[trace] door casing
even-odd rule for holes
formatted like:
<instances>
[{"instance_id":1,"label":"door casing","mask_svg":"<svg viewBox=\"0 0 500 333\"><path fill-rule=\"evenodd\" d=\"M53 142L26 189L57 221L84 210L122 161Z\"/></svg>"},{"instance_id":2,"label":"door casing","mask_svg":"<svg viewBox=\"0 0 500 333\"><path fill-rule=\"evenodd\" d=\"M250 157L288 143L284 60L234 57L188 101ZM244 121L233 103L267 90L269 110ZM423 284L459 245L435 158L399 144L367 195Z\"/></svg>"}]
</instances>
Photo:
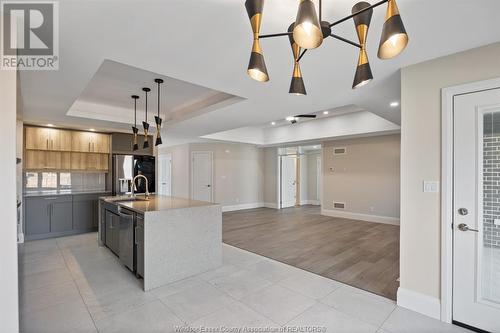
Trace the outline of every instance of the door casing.
<instances>
[{"instance_id":1,"label":"door casing","mask_svg":"<svg viewBox=\"0 0 500 333\"><path fill-rule=\"evenodd\" d=\"M211 186L210 187L211 192L210 197L211 195L211 200L214 201L214 181L213 183L214 176L213 178L214 172L214 167L213 152L211 151L192 151L191 154L191 164L190 162L191 170L191 191L190 196L193 200L194 196L194 187L195 185L193 179L194 181L194 175L195 171L193 166L194 156L198 153L208 153L210 156L210 164L211 168L210 179Z\"/></svg>"}]
</instances>

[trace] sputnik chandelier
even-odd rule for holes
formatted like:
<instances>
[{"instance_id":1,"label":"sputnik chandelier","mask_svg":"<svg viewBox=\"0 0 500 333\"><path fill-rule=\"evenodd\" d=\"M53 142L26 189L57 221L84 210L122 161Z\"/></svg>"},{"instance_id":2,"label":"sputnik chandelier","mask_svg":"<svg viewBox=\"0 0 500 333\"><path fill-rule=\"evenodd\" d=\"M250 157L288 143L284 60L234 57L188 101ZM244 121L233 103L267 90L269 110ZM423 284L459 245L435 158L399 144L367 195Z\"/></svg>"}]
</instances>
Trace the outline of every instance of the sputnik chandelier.
<instances>
[{"instance_id":1,"label":"sputnik chandelier","mask_svg":"<svg viewBox=\"0 0 500 333\"><path fill-rule=\"evenodd\" d=\"M382 0L372 5L366 2L356 3L353 7L350 15L332 23L322 20L322 1L319 0L319 17L313 0L300 0L297 14L296 21L289 26L288 32L264 35L260 35L260 30L264 4L264 0L246 0L245 5L250 21L253 33L253 44L247 73L252 79L262 82L268 81L269 77L265 63L262 49L260 43L260 39L284 36L288 35L294 59L294 67L289 92L290 94L307 95L300 67L300 61L307 50L319 47L326 38L331 37L359 48L359 57L352 87L354 90L370 82L373 78L366 50L366 41L374 7L375 8L387 2L387 9L378 51L378 59L391 59L398 55L406 48L409 39L405 29L395 0ZM332 33L333 27L351 19L353 19L359 42L357 43Z\"/></svg>"}]
</instances>

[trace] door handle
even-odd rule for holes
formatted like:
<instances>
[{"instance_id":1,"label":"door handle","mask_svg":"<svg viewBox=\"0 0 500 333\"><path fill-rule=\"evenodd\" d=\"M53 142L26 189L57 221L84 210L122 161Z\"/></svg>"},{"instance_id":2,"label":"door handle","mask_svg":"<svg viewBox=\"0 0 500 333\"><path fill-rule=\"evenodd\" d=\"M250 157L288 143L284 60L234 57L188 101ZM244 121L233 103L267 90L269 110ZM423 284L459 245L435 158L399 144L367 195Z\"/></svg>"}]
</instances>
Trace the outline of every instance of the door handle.
<instances>
[{"instance_id":1,"label":"door handle","mask_svg":"<svg viewBox=\"0 0 500 333\"><path fill-rule=\"evenodd\" d=\"M461 231L465 231L463 232L467 231L478 232L480 231L476 229L469 228L467 224L463 223L461 223L458 225L458 229Z\"/></svg>"}]
</instances>

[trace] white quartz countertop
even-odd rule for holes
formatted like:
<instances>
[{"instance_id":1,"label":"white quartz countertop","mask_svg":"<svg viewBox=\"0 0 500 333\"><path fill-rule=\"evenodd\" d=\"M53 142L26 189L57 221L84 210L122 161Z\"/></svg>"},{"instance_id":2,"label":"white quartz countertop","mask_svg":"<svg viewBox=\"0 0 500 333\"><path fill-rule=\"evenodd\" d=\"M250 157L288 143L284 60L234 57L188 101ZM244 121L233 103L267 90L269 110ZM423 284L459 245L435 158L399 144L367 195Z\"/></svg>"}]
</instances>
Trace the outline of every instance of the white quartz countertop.
<instances>
[{"instance_id":1,"label":"white quartz countertop","mask_svg":"<svg viewBox=\"0 0 500 333\"><path fill-rule=\"evenodd\" d=\"M206 206L213 206L218 204L208 202L195 200L184 198L169 196L158 195L154 194L149 196L149 199L145 200L129 201L121 201L126 199L130 196L113 196L101 197L100 199L110 203L114 203L122 207L141 213L174 209L181 209ZM136 198L144 199L144 194L139 194Z\"/></svg>"}]
</instances>

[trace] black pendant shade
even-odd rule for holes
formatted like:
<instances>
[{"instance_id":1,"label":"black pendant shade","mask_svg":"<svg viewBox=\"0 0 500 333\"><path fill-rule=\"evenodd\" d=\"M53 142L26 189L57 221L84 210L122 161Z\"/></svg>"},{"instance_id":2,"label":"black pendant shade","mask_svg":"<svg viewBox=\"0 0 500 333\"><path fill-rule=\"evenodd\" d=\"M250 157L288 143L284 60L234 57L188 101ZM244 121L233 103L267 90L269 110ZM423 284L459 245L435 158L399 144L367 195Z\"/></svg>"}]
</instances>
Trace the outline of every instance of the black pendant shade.
<instances>
[{"instance_id":1,"label":"black pendant shade","mask_svg":"<svg viewBox=\"0 0 500 333\"><path fill-rule=\"evenodd\" d=\"M265 63L262 49L260 43L259 37L263 10L264 0L246 0L245 5L250 21L253 33L253 42L251 54L247 71L248 75L253 79L260 82L265 82L269 80L269 77Z\"/></svg>"},{"instance_id":2,"label":"black pendant shade","mask_svg":"<svg viewBox=\"0 0 500 333\"><path fill-rule=\"evenodd\" d=\"M354 22L360 46L359 55L356 71L352 87L354 89L358 88L370 82L373 78L366 50L366 42L369 28L373 12L373 9L367 9L371 5L366 2L359 2L352 7L352 14L365 10L361 13L353 17Z\"/></svg>"},{"instance_id":3,"label":"black pendant shade","mask_svg":"<svg viewBox=\"0 0 500 333\"><path fill-rule=\"evenodd\" d=\"M292 53L294 58L294 68L289 90L289 94L303 95L307 95L301 72L300 65L298 59L301 50L300 46L296 43L292 34L290 34L289 37L290 44L292 49ZM292 23L288 28L288 32L293 32L294 27L296 23Z\"/></svg>"},{"instance_id":4,"label":"black pendant shade","mask_svg":"<svg viewBox=\"0 0 500 333\"><path fill-rule=\"evenodd\" d=\"M323 41L323 35L318 16L316 12L315 5L312 0L300 0L298 11L293 32L293 36L296 43L301 47L305 49L311 49L319 47Z\"/></svg>"},{"instance_id":5,"label":"black pendant shade","mask_svg":"<svg viewBox=\"0 0 500 333\"><path fill-rule=\"evenodd\" d=\"M158 99L157 103L158 113L155 117L156 128L157 136L155 144L155 146L162 144L161 131L162 120L160 117L160 86L164 81L161 79L158 79L158 78L153 81L157 83L158 89L157 95Z\"/></svg>"},{"instance_id":6,"label":"black pendant shade","mask_svg":"<svg viewBox=\"0 0 500 333\"><path fill-rule=\"evenodd\" d=\"M144 138L143 149L145 149L149 147L149 137L148 139L149 123L147 122L148 108L148 93L149 93L151 89L146 87L142 88L142 89L145 93L145 121L143 121L144 135L145 136Z\"/></svg>"},{"instance_id":7,"label":"black pendant shade","mask_svg":"<svg viewBox=\"0 0 500 333\"><path fill-rule=\"evenodd\" d=\"M135 95L133 95L130 97L134 99L134 126L132 126L133 134L133 151L138 150L138 136L137 119L137 99L139 99L139 96Z\"/></svg>"},{"instance_id":8,"label":"black pendant shade","mask_svg":"<svg viewBox=\"0 0 500 333\"><path fill-rule=\"evenodd\" d=\"M400 54L407 46L409 39L404 26L395 0L389 0L388 2L386 14L379 46L378 53L378 57L381 59L390 59Z\"/></svg>"}]
</instances>

